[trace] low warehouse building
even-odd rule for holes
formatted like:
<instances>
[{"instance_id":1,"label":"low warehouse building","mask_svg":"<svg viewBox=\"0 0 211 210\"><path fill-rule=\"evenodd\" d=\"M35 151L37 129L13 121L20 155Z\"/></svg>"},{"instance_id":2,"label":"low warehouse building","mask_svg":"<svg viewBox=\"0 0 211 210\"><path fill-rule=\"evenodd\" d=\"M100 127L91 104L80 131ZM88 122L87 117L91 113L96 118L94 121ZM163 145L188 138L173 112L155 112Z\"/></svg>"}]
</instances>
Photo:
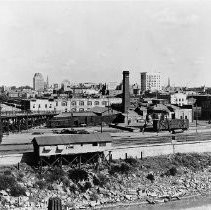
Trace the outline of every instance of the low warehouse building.
<instances>
[{"instance_id":1,"label":"low warehouse building","mask_svg":"<svg viewBox=\"0 0 211 210\"><path fill-rule=\"evenodd\" d=\"M89 153L91 158L97 155L103 157L104 157L104 152L110 150L112 141L110 134L106 133L97 133L95 134L85 134L65 135L45 136L41 136L35 137L32 141L34 149L35 156L40 165L44 162L48 165L51 165L56 163L62 164L62 162L67 162L65 163L70 164L73 162L71 156L75 158L75 160L81 163L82 159L81 158L87 156Z\"/></svg>"}]
</instances>

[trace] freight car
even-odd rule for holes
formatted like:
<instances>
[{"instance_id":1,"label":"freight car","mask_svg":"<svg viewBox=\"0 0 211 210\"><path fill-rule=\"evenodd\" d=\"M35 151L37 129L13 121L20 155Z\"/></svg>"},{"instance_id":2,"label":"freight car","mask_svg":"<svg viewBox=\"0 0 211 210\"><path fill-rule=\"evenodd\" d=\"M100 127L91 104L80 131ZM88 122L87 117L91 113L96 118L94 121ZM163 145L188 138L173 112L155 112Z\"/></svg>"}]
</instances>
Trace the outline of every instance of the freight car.
<instances>
[{"instance_id":1,"label":"freight car","mask_svg":"<svg viewBox=\"0 0 211 210\"><path fill-rule=\"evenodd\" d=\"M179 129L183 130L183 131L188 129L189 127L189 120L187 119L169 119L171 120L166 119L164 120L153 120L153 127L154 131L158 132L162 130L168 130L170 133L171 131L174 132L174 131Z\"/></svg>"}]
</instances>

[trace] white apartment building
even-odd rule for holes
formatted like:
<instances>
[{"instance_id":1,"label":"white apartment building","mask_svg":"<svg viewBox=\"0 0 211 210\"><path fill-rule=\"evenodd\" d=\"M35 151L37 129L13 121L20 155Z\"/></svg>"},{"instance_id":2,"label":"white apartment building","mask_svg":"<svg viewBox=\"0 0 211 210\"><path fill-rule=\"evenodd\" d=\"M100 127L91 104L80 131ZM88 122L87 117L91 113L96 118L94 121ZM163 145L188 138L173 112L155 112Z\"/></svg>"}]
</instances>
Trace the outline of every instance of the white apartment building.
<instances>
[{"instance_id":1,"label":"white apartment building","mask_svg":"<svg viewBox=\"0 0 211 210\"><path fill-rule=\"evenodd\" d=\"M88 111L92 108L96 106L103 107L109 106L112 104L117 104L122 103L122 98L93 98L89 99L85 98L74 98L66 100L64 99L34 99L30 100L30 111L34 111L38 112L43 111L47 111L66 112L81 112Z\"/></svg>"},{"instance_id":2,"label":"white apartment building","mask_svg":"<svg viewBox=\"0 0 211 210\"><path fill-rule=\"evenodd\" d=\"M171 100L171 104L176 104L180 106L187 105L188 104L187 95L188 94L180 93L175 93L171 95L171 99L169 100Z\"/></svg>"},{"instance_id":3,"label":"white apartment building","mask_svg":"<svg viewBox=\"0 0 211 210\"><path fill-rule=\"evenodd\" d=\"M152 73L146 72L142 72L140 73L141 77L141 91L147 91L145 90L153 91L157 91L161 90L161 79L160 72Z\"/></svg>"}]
</instances>

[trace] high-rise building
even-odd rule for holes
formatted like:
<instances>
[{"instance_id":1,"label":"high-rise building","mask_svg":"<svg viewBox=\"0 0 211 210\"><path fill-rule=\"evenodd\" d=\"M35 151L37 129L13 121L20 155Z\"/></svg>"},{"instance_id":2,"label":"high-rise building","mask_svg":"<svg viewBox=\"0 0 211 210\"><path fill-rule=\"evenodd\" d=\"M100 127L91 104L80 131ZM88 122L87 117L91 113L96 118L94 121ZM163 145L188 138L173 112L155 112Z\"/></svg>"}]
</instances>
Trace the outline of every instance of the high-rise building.
<instances>
[{"instance_id":1,"label":"high-rise building","mask_svg":"<svg viewBox=\"0 0 211 210\"><path fill-rule=\"evenodd\" d=\"M41 73L35 73L34 77L33 78L33 89L37 91L44 91L44 88L45 84L44 79Z\"/></svg>"},{"instance_id":2,"label":"high-rise building","mask_svg":"<svg viewBox=\"0 0 211 210\"><path fill-rule=\"evenodd\" d=\"M161 90L161 84L160 80L161 82L160 72L154 73L144 72L139 73L141 74L141 91L147 91L145 90L153 91L157 91Z\"/></svg>"}]
</instances>

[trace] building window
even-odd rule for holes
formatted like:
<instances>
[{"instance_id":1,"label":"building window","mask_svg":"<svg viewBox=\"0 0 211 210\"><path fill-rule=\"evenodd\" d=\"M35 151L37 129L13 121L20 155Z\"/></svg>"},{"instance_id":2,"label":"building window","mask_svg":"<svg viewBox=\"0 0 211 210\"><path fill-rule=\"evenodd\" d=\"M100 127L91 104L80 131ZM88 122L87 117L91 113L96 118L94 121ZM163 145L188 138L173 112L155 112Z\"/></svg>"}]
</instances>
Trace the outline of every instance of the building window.
<instances>
[{"instance_id":1,"label":"building window","mask_svg":"<svg viewBox=\"0 0 211 210\"><path fill-rule=\"evenodd\" d=\"M39 103L38 108L41 108L41 105Z\"/></svg>"},{"instance_id":2,"label":"building window","mask_svg":"<svg viewBox=\"0 0 211 210\"><path fill-rule=\"evenodd\" d=\"M102 101L102 105L106 106L107 105L107 101Z\"/></svg>"},{"instance_id":3,"label":"building window","mask_svg":"<svg viewBox=\"0 0 211 210\"><path fill-rule=\"evenodd\" d=\"M181 117L180 115L180 119L183 119L182 115Z\"/></svg>"},{"instance_id":4,"label":"building window","mask_svg":"<svg viewBox=\"0 0 211 210\"><path fill-rule=\"evenodd\" d=\"M52 104L50 104L49 108L52 108Z\"/></svg>"},{"instance_id":5,"label":"building window","mask_svg":"<svg viewBox=\"0 0 211 210\"><path fill-rule=\"evenodd\" d=\"M92 104L92 101L88 101L87 104L89 106L93 105Z\"/></svg>"},{"instance_id":6,"label":"building window","mask_svg":"<svg viewBox=\"0 0 211 210\"><path fill-rule=\"evenodd\" d=\"M76 109L74 108L71 109L72 112L76 112Z\"/></svg>"},{"instance_id":7,"label":"building window","mask_svg":"<svg viewBox=\"0 0 211 210\"><path fill-rule=\"evenodd\" d=\"M76 101L73 101L72 100L71 105L75 106L76 105Z\"/></svg>"},{"instance_id":8,"label":"building window","mask_svg":"<svg viewBox=\"0 0 211 210\"><path fill-rule=\"evenodd\" d=\"M34 103L33 108L35 108L35 104Z\"/></svg>"},{"instance_id":9,"label":"building window","mask_svg":"<svg viewBox=\"0 0 211 210\"><path fill-rule=\"evenodd\" d=\"M67 106L67 102L62 102L62 106Z\"/></svg>"},{"instance_id":10,"label":"building window","mask_svg":"<svg viewBox=\"0 0 211 210\"><path fill-rule=\"evenodd\" d=\"M84 106L84 101L79 101L79 105L82 106Z\"/></svg>"},{"instance_id":11,"label":"building window","mask_svg":"<svg viewBox=\"0 0 211 210\"><path fill-rule=\"evenodd\" d=\"M45 108L47 108L47 104L45 104Z\"/></svg>"},{"instance_id":12,"label":"building window","mask_svg":"<svg viewBox=\"0 0 211 210\"><path fill-rule=\"evenodd\" d=\"M99 143L99 146L102 147L106 146L106 142L103 142Z\"/></svg>"},{"instance_id":13,"label":"building window","mask_svg":"<svg viewBox=\"0 0 211 210\"><path fill-rule=\"evenodd\" d=\"M92 143L92 146L98 146L98 144L99 143L96 142Z\"/></svg>"},{"instance_id":14,"label":"building window","mask_svg":"<svg viewBox=\"0 0 211 210\"><path fill-rule=\"evenodd\" d=\"M95 101L94 104L95 105L99 105L99 101Z\"/></svg>"},{"instance_id":15,"label":"building window","mask_svg":"<svg viewBox=\"0 0 211 210\"><path fill-rule=\"evenodd\" d=\"M67 112L67 108L65 108L65 112Z\"/></svg>"},{"instance_id":16,"label":"building window","mask_svg":"<svg viewBox=\"0 0 211 210\"><path fill-rule=\"evenodd\" d=\"M80 108L79 111L79 112L83 112L84 110L84 108Z\"/></svg>"},{"instance_id":17,"label":"building window","mask_svg":"<svg viewBox=\"0 0 211 210\"><path fill-rule=\"evenodd\" d=\"M187 119L187 116L185 116L185 119Z\"/></svg>"},{"instance_id":18,"label":"building window","mask_svg":"<svg viewBox=\"0 0 211 210\"><path fill-rule=\"evenodd\" d=\"M58 106L58 101L56 101L56 106Z\"/></svg>"}]
</instances>

